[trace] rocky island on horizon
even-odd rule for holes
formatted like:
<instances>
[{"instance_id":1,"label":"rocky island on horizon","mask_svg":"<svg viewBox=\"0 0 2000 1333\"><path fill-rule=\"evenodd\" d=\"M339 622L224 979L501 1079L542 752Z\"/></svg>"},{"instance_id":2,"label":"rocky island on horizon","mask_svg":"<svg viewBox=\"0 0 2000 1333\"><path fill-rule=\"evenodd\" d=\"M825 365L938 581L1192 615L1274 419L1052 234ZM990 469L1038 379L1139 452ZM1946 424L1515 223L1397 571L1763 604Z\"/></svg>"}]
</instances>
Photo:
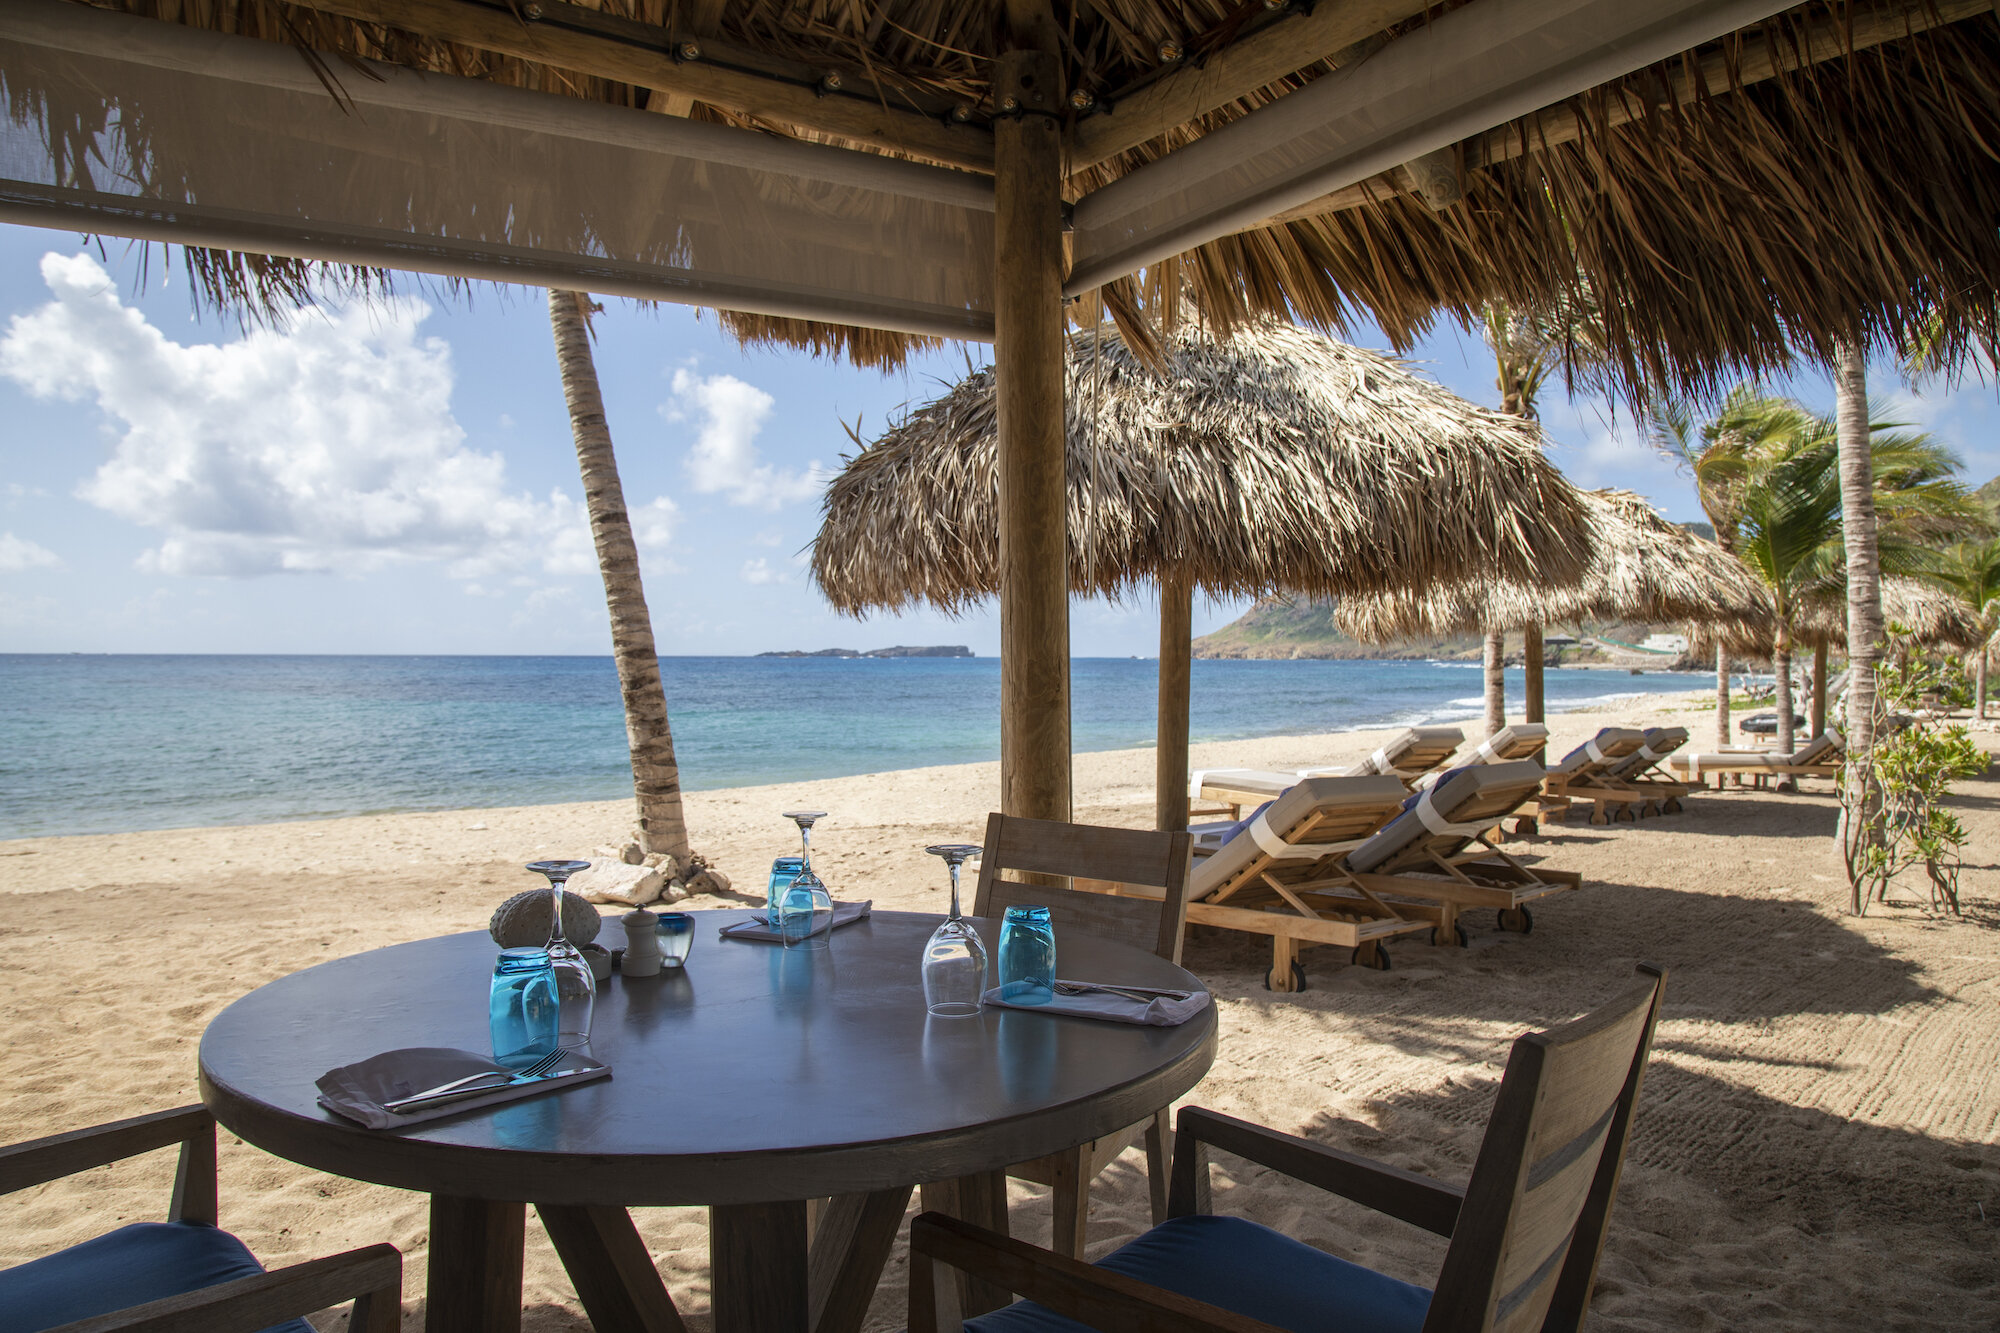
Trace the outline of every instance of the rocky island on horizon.
<instances>
[{"instance_id":1,"label":"rocky island on horizon","mask_svg":"<svg viewBox=\"0 0 2000 1333\"><path fill-rule=\"evenodd\" d=\"M866 651L836 648L813 651L791 650L762 652L754 655L761 658L968 658L975 656L968 647L963 645L939 646L895 646Z\"/></svg>"}]
</instances>

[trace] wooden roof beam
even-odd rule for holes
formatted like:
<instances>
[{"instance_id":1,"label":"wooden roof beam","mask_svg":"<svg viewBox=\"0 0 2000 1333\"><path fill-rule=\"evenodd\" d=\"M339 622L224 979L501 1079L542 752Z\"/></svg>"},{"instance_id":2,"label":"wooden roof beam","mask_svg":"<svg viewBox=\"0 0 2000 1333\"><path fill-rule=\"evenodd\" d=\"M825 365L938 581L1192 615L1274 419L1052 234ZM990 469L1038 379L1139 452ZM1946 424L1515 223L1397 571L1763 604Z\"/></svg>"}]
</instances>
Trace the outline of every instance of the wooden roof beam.
<instances>
[{"instance_id":1,"label":"wooden roof beam","mask_svg":"<svg viewBox=\"0 0 2000 1333\"><path fill-rule=\"evenodd\" d=\"M1686 105L1704 94L1715 96L1795 70L1993 11L1996 0L1895 0L1891 3L1856 8L1847 23L1823 19L1812 27L1804 44L1774 43L1762 32L1746 40L1736 52L1713 51L1701 58L1695 72L1676 66L1671 76L1672 99ZM1581 139L1585 127L1573 108L1566 104L1546 109L1522 123L1485 132L1463 143L1463 169L1468 171ZM1272 216L1263 226L1330 215L1414 189L1412 180L1399 168ZM1644 117L1650 104L1636 96L1625 96L1607 110L1604 124L1614 128Z\"/></svg>"},{"instance_id":2,"label":"wooden roof beam","mask_svg":"<svg viewBox=\"0 0 2000 1333\"><path fill-rule=\"evenodd\" d=\"M1109 98L1109 109L1077 123L1066 168L1072 173L1092 167L1349 48L1424 10L1423 0L1348 0L1344 3L1323 3L1262 26L1198 64L1190 64L1150 83L1128 96Z\"/></svg>"},{"instance_id":3,"label":"wooden roof beam","mask_svg":"<svg viewBox=\"0 0 2000 1333\"><path fill-rule=\"evenodd\" d=\"M757 69L770 61L753 53L728 51L703 36L696 59L680 58L667 31L556 0L520 5L520 17L505 3L482 0L290 0L299 7L391 26L421 35L683 98L855 144L988 174L992 173L992 133L984 125L952 122L948 115L884 104L861 76L850 76L837 91L803 77L784 77Z\"/></svg>"}]
</instances>

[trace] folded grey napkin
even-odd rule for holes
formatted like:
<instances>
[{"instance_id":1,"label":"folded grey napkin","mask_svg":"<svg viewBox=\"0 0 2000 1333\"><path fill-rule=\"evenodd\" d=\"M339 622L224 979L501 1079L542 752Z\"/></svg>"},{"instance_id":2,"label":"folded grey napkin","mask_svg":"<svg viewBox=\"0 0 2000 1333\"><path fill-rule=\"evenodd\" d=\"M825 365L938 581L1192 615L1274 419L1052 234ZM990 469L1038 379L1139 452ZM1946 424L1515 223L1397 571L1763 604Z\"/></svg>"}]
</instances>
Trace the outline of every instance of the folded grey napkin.
<instances>
[{"instance_id":1,"label":"folded grey napkin","mask_svg":"<svg viewBox=\"0 0 2000 1333\"><path fill-rule=\"evenodd\" d=\"M1002 997L1001 988L995 988L982 994L982 1004L1022 1010L1149 1026L1175 1026L1189 1020L1209 1004L1209 993L1199 990L1184 1001L1161 996L1145 1003L1114 993L1094 992L1074 995L1056 994L1044 1003L1024 1004Z\"/></svg>"},{"instance_id":2,"label":"folded grey napkin","mask_svg":"<svg viewBox=\"0 0 2000 1333\"><path fill-rule=\"evenodd\" d=\"M611 1067L587 1055L574 1056L552 1075L520 1083L496 1087L490 1092L422 1107L400 1114L386 1110L382 1103L410 1096L467 1075L505 1069L489 1057L450 1048L406 1048L387 1052L327 1072L317 1080L321 1107L372 1129L396 1128L512 1101L611 1074Z\"/></svg>"},{"instance_id":3,"label":"folded grey napkin","mask_svg":"<svg viewBox=\"0 0 2000 1333\"><path fill-rule=\"evenodd\" d=\"M782 942L782 933L766 924L764 917L754 917L722 929L719 935L733 939L772 942ZM856 903L836 903L829 924L819 928L813 934L824 933L866 918L872 909L872 899Z\"/></svg>"}]
</instances>

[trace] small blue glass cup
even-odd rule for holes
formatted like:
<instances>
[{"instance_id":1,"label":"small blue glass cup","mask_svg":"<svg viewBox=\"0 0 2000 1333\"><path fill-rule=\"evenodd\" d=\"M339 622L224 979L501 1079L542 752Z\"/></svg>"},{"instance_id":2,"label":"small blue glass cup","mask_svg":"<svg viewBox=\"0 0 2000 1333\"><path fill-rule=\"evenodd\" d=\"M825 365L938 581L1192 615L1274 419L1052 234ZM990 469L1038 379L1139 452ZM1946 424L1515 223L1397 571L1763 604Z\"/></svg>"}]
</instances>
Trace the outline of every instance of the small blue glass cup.
<instances>
[{"instance_id":1,"label":"small blue glass cup","mask_svg":"<svg viewBox=\"0 0 2000 1333\"><path fill-rule=\"evenodd\" d=\"M1018 905L1006 908L1001 929L998 956L999 987L1001 998L1011 1003L1032 1005L1047 1003L1053 996L1056 954L1053 927L1047 906Z\"/></svg>"},{"instance_id":2,"label":"small blue glass cup","mask_svg":"<svg viewBox=\"0 0 2000 1333\"><path fill-rule=\"evenodd\" d=\"M490 986L489 1017L493 1054L496 1062L511 1068L525 1068L556 1048L558 1041L560 1007L556 980L548 951L543 948L509 948L498 954Z\"/></svg>"},{"instance_id":3,"label":"small blue glass cup","mask_svg":"<svg viewBox=\"0 0 2000 1333\"><path fill-rule=\"evenodd\" d=\"M806 863L802 856L788 855L774 858L767 888L767 922L774 930L779 926L783 894L803 871Z\"/></svg>"},{"instance_id":4,"label":"small blue glass cup","mask_svg":"<svg viewBox=\"0 0 2000 1333\"><path fill-rule=\"evenodd\" d=\"M694 943L695 917L689 912L666 912L658 914L656 933L661 951L663 968L671 970L683 967Z\"/></svg>"}]
</instances>

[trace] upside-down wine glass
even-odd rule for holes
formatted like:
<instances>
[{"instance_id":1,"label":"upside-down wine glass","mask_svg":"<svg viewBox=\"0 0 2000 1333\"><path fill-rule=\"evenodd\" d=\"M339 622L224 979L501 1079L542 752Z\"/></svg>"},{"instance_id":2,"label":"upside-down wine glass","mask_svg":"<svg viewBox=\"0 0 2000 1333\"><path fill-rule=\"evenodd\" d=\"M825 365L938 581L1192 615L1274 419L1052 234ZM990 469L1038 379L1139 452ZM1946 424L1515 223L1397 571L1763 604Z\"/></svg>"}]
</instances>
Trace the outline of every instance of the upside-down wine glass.
<instances>
[{"instance_id":1,"label":"upside-down wine glass","mask_svg":"<svg viewBox=\"0 0 2000 1333\"><path fill-rule=\"evenodd\" d=\"M941 844L926 847L927 852L943 859L949 868L951 885L950 916L935 931L925 947L922 969L927 1011L937 1017L970 1017L978 1015L988 969L986 949L975 927L960 915L960 877L962 864L984 850L977 844Z\"/></svg>"},{"instance_id":2,"label":"upside-down wine glass","mask_svg":"<svg viewBox=\"0 0 2000 1333\"><path fill-rule=\"evenodd\" d=\"M801 872L779 896L777 918L773 924L780 931L785 948L808 942L815 947L826 947L830 938L833 906L829 890L811 867L810 834L815 821L826 816L824 811L790 811L783 814L798 825L802 839Z\"/></svg>"},{"instance_id":3,"label":"upside-down wine glass","mask_svg":"<svg viewBox=\"0 0 2000 1333\"><path fill-rule=\"evenodd\" d=\"M587 1053L597 985L589 962L575 945L566 939L563 918L566 879L590 867L587 861L554 860L529 863L525 869L546 876L552 888L552 927L547 951L556 982L559 1003L558 1046Z\"/></svg>"}]
</instances>

